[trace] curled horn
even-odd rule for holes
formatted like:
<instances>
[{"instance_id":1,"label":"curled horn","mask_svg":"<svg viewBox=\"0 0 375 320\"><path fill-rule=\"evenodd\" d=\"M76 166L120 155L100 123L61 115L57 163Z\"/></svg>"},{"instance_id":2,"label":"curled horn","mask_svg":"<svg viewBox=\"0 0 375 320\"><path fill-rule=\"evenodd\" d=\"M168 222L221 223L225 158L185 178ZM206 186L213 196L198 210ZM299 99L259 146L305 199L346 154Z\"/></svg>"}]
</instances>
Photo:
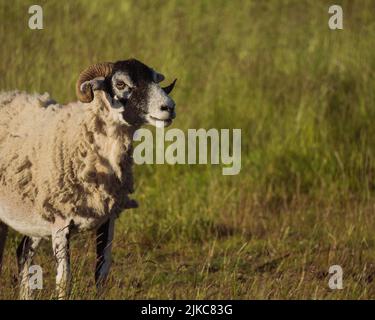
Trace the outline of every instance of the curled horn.
<instances>
[{"instance_id":1,"label":"curled horn","mask_svg":"<svg viewBox=\"0 0 375 320\"><path fill-rule=\"evenodd\" d=\"M84 82L89 81L97 77L106 77L112 73L113 63L106 62L104 63L100 63L93 65L82 71L76 83L76 94L78 98L81 102L85 102L85 103L93 101L93 91L91 86L87 86L81 87Z\"/></svg>"},{"instance_id":2,"label":"curled horn","mask_svg":"<svg viewBox=\"0 0 375 320\"><path fill-rule=\"evenodd\" d=\"M166 87L162 87L162 90L167 94L169 94L173 89L177 80L176 78L171 84Z\"/></svg>"}]
</instances>

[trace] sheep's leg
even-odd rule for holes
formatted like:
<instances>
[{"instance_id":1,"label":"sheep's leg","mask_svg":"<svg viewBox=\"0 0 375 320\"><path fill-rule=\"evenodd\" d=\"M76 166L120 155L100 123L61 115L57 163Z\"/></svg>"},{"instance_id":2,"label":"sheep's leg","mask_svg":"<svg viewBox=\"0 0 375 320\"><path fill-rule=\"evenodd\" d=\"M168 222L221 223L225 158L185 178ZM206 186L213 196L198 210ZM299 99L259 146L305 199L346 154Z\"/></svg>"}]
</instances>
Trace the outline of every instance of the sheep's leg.
<instances>
[{"instance_id":1,"label":"sheep's leg","mask_svg":"<svg viewBox=\"0 0 375 320\"><path fill-rule=\"evenodd\" d=\"M70 238L70 225L67 225L61 228L55 228L52 232L52 241L53 251L56 261L57 266L56 283L56 293L58 299L65 299L69 297L71 286L70 258L69 242Z\"/></svg>"},{"instance_id":2,"label":"sheep's leg","mask_svg":"<svg viewBox=\"0 0 375 320\"><path fill-rule=\"evenodd\" d=\"M115 217L113 216L108 219L105 223L101 225L97 231L96 236L97 236L96 243L96 248L97 260L95 274L96 285L99 293L101 293L107 279L112 260L111 255L112 244L114 233L114 227Z\"/></svg>"},{"instance_id":3,"label":"sheep's leg","mask_svg":"<svg viewBox=\"0 0 375 320\"><path fill-rule=\"evenodd\" d=\"M25 236L21 241L17 249L17 258L19 275L20 283L20 299L24 299L28 300L33 298L33 288L30 288L30 266L32 265L35 252L42 238L35 237L31 237Z\"/></svg>"},{"instance_id":4,"label":"sheep's leg","mask_svg":"<svg viewBox=\"0 0 375 320\"><path fill-rule=\"evenodd\" d=\"M1 222L0 223L0 273L1 275L2 263L4 250L8 232L8 226Z\"/></svg>"}]
</instances>

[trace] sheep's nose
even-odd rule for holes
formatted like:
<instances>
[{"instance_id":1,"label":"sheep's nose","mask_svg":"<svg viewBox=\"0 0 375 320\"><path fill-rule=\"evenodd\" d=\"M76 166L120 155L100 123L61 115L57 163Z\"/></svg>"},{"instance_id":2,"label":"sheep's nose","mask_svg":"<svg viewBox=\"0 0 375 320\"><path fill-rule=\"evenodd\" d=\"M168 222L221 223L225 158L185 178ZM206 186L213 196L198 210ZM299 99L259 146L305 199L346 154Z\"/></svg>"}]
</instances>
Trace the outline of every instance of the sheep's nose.
<instances>
[{"instance_id":1,"label":"sheep's nose","mask_svg":"<svg viewBox=\"0 0 375 320\"><path fill-rule=\"evenodd\" d=\"M175 108L175 104L170 104L172 105L163 105L159 108L163 111L166 111L173 112Z\"/></svg>"}]
</instances>

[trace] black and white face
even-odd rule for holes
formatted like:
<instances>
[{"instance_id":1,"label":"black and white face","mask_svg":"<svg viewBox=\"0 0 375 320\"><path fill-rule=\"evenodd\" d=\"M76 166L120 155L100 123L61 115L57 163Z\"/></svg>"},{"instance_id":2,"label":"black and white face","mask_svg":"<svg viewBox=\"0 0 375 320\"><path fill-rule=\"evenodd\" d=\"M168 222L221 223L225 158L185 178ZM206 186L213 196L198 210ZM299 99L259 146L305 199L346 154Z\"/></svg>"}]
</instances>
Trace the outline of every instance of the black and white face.
<instances>
[{"instance_id":1,"label":"black and white face","mask_svg":"<svg viewBox=\"0 0 375 320\"><path fill-rule=\"evenodd\" d=\"M174 83L170 86L166 88L160 87L158 83L164 80L164 76L155 71L137 60L133 59L115 63L113 69L112 74L106 78L106 86L110 95L115 102L119 102L123 110L122 114L123 120L132 125L138 126L144 124L150 124L156 126L161 126L168 127L176 116L175 109L175 102L167 95L173 88ZM119 106L119 103L114 103L113 107Z\"/></svg>"}]
</instances>

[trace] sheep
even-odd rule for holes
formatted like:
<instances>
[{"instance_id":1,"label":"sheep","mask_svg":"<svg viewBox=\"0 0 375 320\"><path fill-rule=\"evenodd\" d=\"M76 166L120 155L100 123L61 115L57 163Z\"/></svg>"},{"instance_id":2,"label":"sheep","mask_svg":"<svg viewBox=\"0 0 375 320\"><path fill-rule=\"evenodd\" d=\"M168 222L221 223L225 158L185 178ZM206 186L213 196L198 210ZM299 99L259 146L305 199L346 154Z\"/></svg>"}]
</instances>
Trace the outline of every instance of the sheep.
<instances>
[{"instance_id":1,"label":"sheep","mask_svg":"<svg viewBox=\"0 0 375 320\"><path fill-rule=\"evenodd\" d=\"M29 268L32 264L34 254L42 238L51 238L57 268L56 283L56 294L58 299L65 299L69 297L71 282L69 255L69 241L71 234L88 230L96 231L97 239L95 279L98 290L103 289L111 263L111 245L113 237L115 220L124 209L137 207L137 202L129 197L133 190L132 161L132 143L134 132L144 124L169 126L175 117L175 102L168 96L174 87L176 79L168 87L161 88L159 84L165 77L136 59L130 59L111 63L101 63L90 66L80 74L76 84L76 93L79 101L63 105L56 103L49 95L29 94L18 91L0 93L0 269L7 233L9 227L25 235L17 249L17 255L20 279L20 299L31 299L33 295L29 285Z\"/></svg>"}]
</instances>

